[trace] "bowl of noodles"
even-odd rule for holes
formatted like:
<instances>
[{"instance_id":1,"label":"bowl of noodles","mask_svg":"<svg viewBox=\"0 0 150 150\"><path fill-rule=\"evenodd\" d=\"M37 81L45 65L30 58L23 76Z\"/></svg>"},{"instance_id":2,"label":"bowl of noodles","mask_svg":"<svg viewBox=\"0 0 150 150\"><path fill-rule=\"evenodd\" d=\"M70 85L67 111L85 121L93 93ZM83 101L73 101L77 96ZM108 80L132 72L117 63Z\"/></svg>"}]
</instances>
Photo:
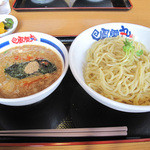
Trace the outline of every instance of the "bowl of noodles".
<instances>
[{"instance_id":1,"label":"bowl of noodles","mask_svg":"<svg viewBox=\"0 0 150 150\"><path fill-rule=\"evenodd\" d=\"M135 113L147 112L150 111L150 40L150 28L139 25L127 23L109 23L107 24L103 24L92 27L84 31L76 37L71 46L69 52L69 57L70 67L73 74L75 78L84 90L93 98L99 102L111 108L119 111Z\"/></svg>"},{"instance_id":2,"label":"bowl of noodles","mask_svg":"<svg viewBox=\"0 0 150 150\"><path fill-rule=\"evenodd\" d=\"M56 38L50 35L42 33L34 32L21 32L2 37L0 43L0 99L0 103L5 105L14 106L20 106L29 105L40 101L47 97L54 92L59 85L63 79L67 71L68 67L68 52L66 48L63 43Z\"/></svg>"}]
</instances>

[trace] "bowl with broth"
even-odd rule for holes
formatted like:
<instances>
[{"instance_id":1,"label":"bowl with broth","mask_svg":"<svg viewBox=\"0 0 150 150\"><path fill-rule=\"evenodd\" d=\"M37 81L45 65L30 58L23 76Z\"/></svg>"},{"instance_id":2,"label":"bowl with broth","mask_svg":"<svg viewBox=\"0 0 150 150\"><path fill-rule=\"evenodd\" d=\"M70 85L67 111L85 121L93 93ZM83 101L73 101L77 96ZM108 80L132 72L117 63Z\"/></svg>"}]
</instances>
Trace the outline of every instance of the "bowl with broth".
<instances>
[{"instance_id":1,"label":"bowl with broth","mask_svg":"<svg viewBox=\"0 0 150 150\"><path fill-rule=\"evenodd\" d=\"M75 39L72 44L69 51L69 55L70 67L73 74L75 78L84 90L93 98L99 102L113 109L125 112L137 113L146 112L150 111L150 46L150 33L150 28L139 25L127 23L109 23L107 24L103 24L92 27L84 31L79 35Z\"/></svg>"},{"instance_id":2,"label":"bowl with broth","mask_svg":"<svg viewBox=\"0 0 150 150\"><path fill-rule=\"evenodd\" d=\"M63 79L67 71L68 67L68 52L66 48L61 41L52 36L43 33L33 32L23 32L21 33L17 33L1 38L0 45L0 65L1 63L0 70L0 103L3 104L13 106L20 106L32 104L42 100L52 93L59 85Z\"/></svg>"}]
</instances>

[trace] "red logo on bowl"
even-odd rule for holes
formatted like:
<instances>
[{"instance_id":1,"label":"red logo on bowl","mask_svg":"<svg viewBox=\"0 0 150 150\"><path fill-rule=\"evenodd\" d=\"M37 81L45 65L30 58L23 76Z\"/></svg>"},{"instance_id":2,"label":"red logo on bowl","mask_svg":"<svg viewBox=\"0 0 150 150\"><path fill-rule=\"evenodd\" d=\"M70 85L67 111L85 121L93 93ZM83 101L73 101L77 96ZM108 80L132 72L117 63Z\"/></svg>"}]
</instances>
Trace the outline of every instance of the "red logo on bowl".
<instances>
[{"instance_id":1,"label":"red logo on bowl","mask_svg":"<svg viewBox=\"0 0 150 150\"><path fill-rule=\"evenodd\" d=\"M11 41L15 44L18 44L30 42L37 41L37 39L34 35L30 34L30 36L25 36L21 37L23 36L19 36L16 38L17 37L13 37Z\"/></svg>"}]
</instances>

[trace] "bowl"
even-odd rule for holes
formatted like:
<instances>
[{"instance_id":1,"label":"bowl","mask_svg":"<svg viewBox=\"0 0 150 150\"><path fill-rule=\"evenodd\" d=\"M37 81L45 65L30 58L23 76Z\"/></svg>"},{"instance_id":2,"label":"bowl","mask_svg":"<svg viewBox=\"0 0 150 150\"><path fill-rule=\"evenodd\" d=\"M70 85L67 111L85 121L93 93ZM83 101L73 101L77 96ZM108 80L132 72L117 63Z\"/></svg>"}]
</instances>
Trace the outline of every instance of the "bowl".
<instances>
[{"instance_id":1,"label":"bowl","mask_svg":"<svg viewBox=\"0 0 150 150\"><path fill-rule=\"evenodd\" d=\"M34 3L39 4L47 4L55 0L30 0Z\"/></svg>"},{"instance_id":2,"label":"bowl","mask_svg":"<svg viewBox=\"0 0 150 150\"><path fill-rule=\"evenodd\" d=\"M18 21L16 17L12 15L7 15L3 14L5 15L0 15L0 22L5 21L6 18L8 18L12 19L14 23L12 28L10 29L6 29L8 30L4 33L0 34L0 37L3 37L12 33L16 30L18 23Z\"/></svg>"},{"instance_id":3,"label":"bowl","mask_svg":"<svg viewBox=\"0 0 150 150\"><path fill-rule=\"evenodd\" d=\"M69 57L70 67L73 75L82 88L94 99L98 101L98 102L111 108L116 110L125 112L136 113L149 112L150 110L150 106L143 106L126 104L115 101L105 97L103 95L99 94L89 87L85 82L83 75L83 66L84 66L86 62L85 58L87 50L90 48L93 43L101 39L107 38L108 37L123 36L131 38L134 37L136 42L137 41L138 41L144 44L148 50L149 52L150 50L150 40L149 42L150 36L150 28L139 25L127 23L123 23L119 22L120 23L110 23L98 25L90 28L84 31L76 37L72 44L71 45L69 51Z\"/></svg>"},{"instance_id":4,"label":"bowl","mask_svg":"<svg viewBox=\"0 0 150 150\"><path fill-rule=\"evenodd\" d=\"M31 45L36 45L45 46L43 47L49 48L59 55L62 63L62 72L58 79L51 85L43 90L35 94L28 96L17 98L0 98L0 103L5 105L14 106L22 106L32 104L38 102L42 100L48 96L53 92L55 91L55 90L59 85L63 79L67 71L68 67L68 52L66 48L63 43L56 38L50 35L42 33L36 32L19 32L21 33L16 33L3 37L0 41L0 52L3 53L7 52L8 49L18 46Z\"/></svg>"}]
</instances>

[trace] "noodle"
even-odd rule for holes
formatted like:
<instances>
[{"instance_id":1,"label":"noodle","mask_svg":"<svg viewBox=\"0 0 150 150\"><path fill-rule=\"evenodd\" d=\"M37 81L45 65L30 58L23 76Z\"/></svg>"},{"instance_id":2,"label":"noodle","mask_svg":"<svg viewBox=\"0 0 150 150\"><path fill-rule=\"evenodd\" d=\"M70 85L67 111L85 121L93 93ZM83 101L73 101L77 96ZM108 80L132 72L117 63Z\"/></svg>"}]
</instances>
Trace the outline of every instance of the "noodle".
<instances>
[{"instance_id":1,"label":"noodle","mask_svg":"<svg viewBox=\"0 0 150 150\"><path fill-rule=\"evenodd\" d=\"M95 42L89 50L88 50L86 58L87 63L85 67L83 72L85 81L87 85L100 94L110 99L120 102L128 104L137 105L150 105L150 53L146 49L144 45L139 42L132 40L134 48L134 52L128 53L124 52L123 49L125 38L118 36L119 37L108 38ZM143 54L139 56L136 55L136 52L141 49L143 50Z\"/></svg>"}]
</instances>

